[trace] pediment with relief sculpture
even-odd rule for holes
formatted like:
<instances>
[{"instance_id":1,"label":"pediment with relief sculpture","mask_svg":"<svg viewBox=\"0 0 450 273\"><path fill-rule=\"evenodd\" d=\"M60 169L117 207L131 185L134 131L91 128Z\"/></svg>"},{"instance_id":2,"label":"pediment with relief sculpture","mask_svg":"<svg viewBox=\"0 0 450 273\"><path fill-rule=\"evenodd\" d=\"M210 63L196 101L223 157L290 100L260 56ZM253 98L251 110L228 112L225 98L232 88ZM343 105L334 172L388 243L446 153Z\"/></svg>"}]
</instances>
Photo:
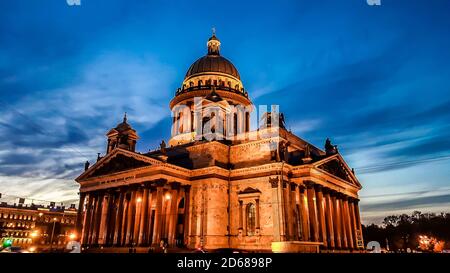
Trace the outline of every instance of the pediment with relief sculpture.
<instances>
[{"instance_id":1,"label":"pediment with relief sculpture","mask_svg":"<svg viewBox=\"0 0 450 273\"><path fill-rule=\"evenodd\" d=\"M353 172L339 154L337 154L330 157L320 160L313 165L318 169L334 176L358 187L361 187L361 185Z\"/></svg>"},{"instance_id":2,"label":"pediment with relief sculpture","mask_svg":"<svg viewBox=\"0 0 450 273\"><path fill-rule=\"evenodd\" d=\"M153 165L152 161L156 161L153 159L147 158L129 151L125 151L120 149L116 149L116 150L106 156L99 161L77 178L76 180L82 180L86 179L120 172L134 169Z\"/></svg>"}]
</instances>

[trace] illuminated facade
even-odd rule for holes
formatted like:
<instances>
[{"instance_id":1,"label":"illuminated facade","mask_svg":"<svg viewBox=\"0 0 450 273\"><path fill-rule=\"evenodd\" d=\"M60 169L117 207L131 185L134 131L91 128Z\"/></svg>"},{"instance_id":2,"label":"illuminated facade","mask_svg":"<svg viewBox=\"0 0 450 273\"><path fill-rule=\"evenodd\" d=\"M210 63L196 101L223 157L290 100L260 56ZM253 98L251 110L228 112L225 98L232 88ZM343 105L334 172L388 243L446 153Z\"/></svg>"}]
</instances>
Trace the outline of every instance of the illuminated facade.
<instances>
[{"instance_id":1,"label":"illuminated facade","mask_svg":"<svg viewBox=\"0 0 450 273\"><path fill-rule=\"evenodd\" d=\"M0 206L0 246L4 244L6 240L9 240L13 246L17 246L29 249L42 250L48 249L52 247L55 249L60 248L64 248L69 241L75 239L70 237L75 235L75 226L77 211L75 207L69 208L31 205L31 206L19 204L9 205L3 202Z\"/></svg>"},{"instance_id":2,"label":"illuminated facade","mask_svg":"<svg viewBox=\"0 0 450 273\"><path fill-rule=\"evenodd\" d=\"M260 124L256 130L251 125L255 115L252 103L235 66L220 54L220 42L214 34L207 42L208 53L192 64L170 104L173 115L172 135L167 145L163 141L159 149L145 153L139 153L134 150L139 136L126 119L107 134L107 153L92 166L86 165L86 171L75 180L80 184L80 203L77 223L83 246L93 248L102 247L103 251L119 247L159 245L162 239L172 247L204 248L208 249L227 248L236 248L254 251L298 252L335 251L355 251L363 248L358 202L358 192L361 186L353 171L347 165L335 146L327 139L323 151L285 129L283 115L271 111L262 116Z\"/></svg>"}]
</instances>

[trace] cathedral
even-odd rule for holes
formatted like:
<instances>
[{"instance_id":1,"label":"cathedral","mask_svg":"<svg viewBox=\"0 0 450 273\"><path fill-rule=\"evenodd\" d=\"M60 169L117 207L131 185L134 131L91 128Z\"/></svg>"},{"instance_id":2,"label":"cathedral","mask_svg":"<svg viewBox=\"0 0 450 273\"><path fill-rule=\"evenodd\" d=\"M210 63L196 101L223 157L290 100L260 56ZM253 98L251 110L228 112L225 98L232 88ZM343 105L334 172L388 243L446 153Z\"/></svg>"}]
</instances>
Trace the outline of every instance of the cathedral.
<instances>
[{"instance_id":1,"label":"cathedral","mask_svg":"<svg viewBox=\"0 0 450 273\"><path fill-rule=\"evenodd\" d=\"M122 122L107 132L106 152L92 166L86 161L84 172L75 180L80 185L77 229L83 249L100 249L105 252L133 247L149 248L164 243L170 248L191 249L199 248L210 250L229 248L258 252L351 252L362 251L363 243L358 203L358 191L362 188L353 170L346 163L335 145L327 138L323 150L286 130L283 114L275 107L256 118L255 110L236 67L220 53L221 41L214 34L207 42L207 53L190 66L180 87L169 104L172 114L171 138L168 142L162 141L158 149L147 152L136 152L136 144L140 137L125 115ZM256 119L257 127L251 126Z\"/></svg>"}]
</instances>

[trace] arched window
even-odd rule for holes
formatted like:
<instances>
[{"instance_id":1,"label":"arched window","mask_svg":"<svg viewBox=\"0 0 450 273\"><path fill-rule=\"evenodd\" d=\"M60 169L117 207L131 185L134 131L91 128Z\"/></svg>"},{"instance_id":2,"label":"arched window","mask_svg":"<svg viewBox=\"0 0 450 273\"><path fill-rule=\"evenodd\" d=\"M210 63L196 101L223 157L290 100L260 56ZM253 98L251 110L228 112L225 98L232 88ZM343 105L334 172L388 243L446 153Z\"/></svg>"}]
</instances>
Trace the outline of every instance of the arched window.
<instances>
[{"instance_id":1,"label":"arched window","mask_svg":"<svg viewBox=\"0 0 450 273\"><path fill-rule=\"evenodd\" d=\"M250 130L250 114L249 112L245 112L245 132L249 132Z\"/></svg>"},{"instance_id":2,"label":"arched window","mask_svg":"<svg viewBox=\"0 0 450 273\"><path fill-rule=\"evenodd\" d=\"M184 208L185 204L185 200L186 199L182 198L179 203L178 208L181 209L179 208Z\"/></svg>"},{"instance_id":3,"label":"arched window","mask_svg":"<svg viewBox=\"0 0 450 273\"><path fill-rule=\"evenodd\" d=\"M216 122L215 113L216 112L212 112L211 114L210 127L210 131L211 133L215 133Z\"/></svg>"},{"instance_id":4,"label":"arched window","mask_svg":"<svg viewBox=\"0 0 450 273\"><path fill-rule=\"evenodd\" d=\"M233 116L233 123L234 135L237 135L238 121L237 117L237 113L234 113Z\"/></svg>"},{"instance_id":5,"label":"arched window","mask_svg":"<svg viewBox=\"0 0 450 273\"><path fill-rule=\"evenodd\" d=\"M248 236L252 236L255 234L256 224L256 211L255 204L253 203L249 203L246 208L246 226L247 234Z\"/></svg>"}]
</instances>

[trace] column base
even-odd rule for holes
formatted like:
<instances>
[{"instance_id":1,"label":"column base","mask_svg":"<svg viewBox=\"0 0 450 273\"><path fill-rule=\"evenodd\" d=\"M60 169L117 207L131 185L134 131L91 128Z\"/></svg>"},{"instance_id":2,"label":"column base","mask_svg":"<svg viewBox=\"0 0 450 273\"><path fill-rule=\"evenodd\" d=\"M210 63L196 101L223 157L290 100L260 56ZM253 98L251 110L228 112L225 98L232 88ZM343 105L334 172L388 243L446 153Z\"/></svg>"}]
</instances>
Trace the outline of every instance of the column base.
<instances>
[{"instance_id":1,"label":"column base","mask_svg":"<svg viewBox=\"0 0 450 273\"><path fill-rule=\"evenodd\" d=\"M295 241L283 241L279 242L272 242L271 246L272 250L272 252L277 253L318 253L320 252L319 247L324 244L320 242Z\"/></svg>"}]
</instances>

